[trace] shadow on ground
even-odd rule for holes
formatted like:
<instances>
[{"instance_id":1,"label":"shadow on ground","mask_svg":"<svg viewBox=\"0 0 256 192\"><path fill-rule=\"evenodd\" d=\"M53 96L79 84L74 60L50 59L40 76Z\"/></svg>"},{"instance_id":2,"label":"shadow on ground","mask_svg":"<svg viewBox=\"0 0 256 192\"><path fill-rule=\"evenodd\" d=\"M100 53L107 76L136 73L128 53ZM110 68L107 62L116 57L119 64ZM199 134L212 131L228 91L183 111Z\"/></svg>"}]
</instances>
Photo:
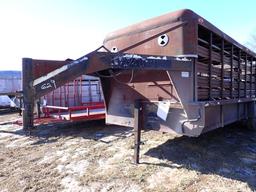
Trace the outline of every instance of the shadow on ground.
<instances>
[{"instance_id":1,"label":"shadow on ground","mask_svg":"<svg viewBox=\"0 0 256 192\"><path fill-rule=\"evenodd\" d=\"M86 139L90 139L106 143L113 142L109 141L103 139L109 136L114 136L119 139L127 137L127 132L131 132L132 129L127 127L123 127L111 125L106 125L104 120L98 120L96 121L92 121L70 122L56 123L44 124L40 125L29 131L25 131L21 128L17 130L0 130L0 133L7 133L25 136L35 137L39 139L35 143L31 144L33 145L56 142L59 139L63 137L81 137Z\"/></svg>"},{"instance_id":2,"label":"shadow on ground","mask_svg":"<svg viewBox=\"0 0 256 192\"><path fill-rule=\"evenodd\" d=\"M167 160L167 163L154 164L154 165L166 167L172 167L173 163L180 165L185 168L198 171L203 174L216 174L228 178L248 183L252 191L256 190L256 131L250 130L237 125L233 125L202 135L198 138L178 137L171 139L160 145L147 151L144 155L161 159ZM132 133L132 129L124 127L109 125L111 126L106 126L104 120L102 121L94 121L84 122L51 124L38 126L37 128L28 133L20 129L12 131L8 130L0 130L0 132L10 133L20 135L28 135L39 139L31 145L37 145L54 142L63 137L80 137L106 143L113 142L114 140L107 141L103 139L114 135L117 139L121 139ZM152 164L149 162L144 162L144 164Z\"/></svg>"},{"instance_id":3,"label":"shadow on ground","mask_svg":"<svg viewBox=\"0 0 256 192\"><path fill-rule=\"evenodd\" d=\"M167 162L174 163L178 164L185 168L198 171L204 174L215 174L240 181L247 182L252 191L256 190L256 131L245 129L247 128L242 128L237 125L233 125L202 135L198 138L180 137L169 140L163 144L149 150L145 155L167 160ZM159 166L168 166L168 163L164 164L159 164Z\"/></svg>"}]
</instances>

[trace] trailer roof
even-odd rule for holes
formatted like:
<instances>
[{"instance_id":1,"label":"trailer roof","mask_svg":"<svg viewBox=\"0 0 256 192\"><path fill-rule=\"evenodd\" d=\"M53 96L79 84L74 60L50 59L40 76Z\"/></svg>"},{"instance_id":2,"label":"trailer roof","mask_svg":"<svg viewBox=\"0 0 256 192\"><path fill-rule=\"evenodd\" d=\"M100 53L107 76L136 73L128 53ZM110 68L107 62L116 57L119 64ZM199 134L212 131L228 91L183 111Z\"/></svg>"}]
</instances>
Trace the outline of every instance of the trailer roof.
<instances>
[{"instance_id":1,"label":"trailer roof","mask_svg":"<svg viewBox=\"0 0 256 192\"><path fill-rule=\"evenodd\" d=\"M173 12L169 13L150 19L140 22L119 30L109 33L106 37L104 41L104 43L122 36L127 36L138 33L142 32L162 26L166 25L167 24L181 21L188 22L193 22L196 24L202 25L203 26L209 30L213 32L224 39L228 42L232 44L241 49L252 56L256 57L256 53L239 43L231 37L219 29L211 23L191 10L189 9L183 9Z\"/></svg>"}]
</instances>

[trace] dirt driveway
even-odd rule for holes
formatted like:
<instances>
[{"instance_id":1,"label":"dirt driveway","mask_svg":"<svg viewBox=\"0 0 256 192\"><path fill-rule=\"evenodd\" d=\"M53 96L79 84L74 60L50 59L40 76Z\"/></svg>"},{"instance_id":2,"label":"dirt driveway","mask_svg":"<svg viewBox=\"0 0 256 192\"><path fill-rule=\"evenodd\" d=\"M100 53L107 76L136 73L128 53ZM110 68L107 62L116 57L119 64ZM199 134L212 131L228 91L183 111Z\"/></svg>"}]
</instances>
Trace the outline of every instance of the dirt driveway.
<instances>
[{"instance_id":1,"label":"dirt driveway","mask_svg":"<svg viewBox=\"0 0 256 192\"><path fill-rule=\"evenodd\" d=\"M251 131L238 126L231 126L203 135L198 138L191 138L183 137L151 131L143 132L142 137L143 145L141 145L141 164L137 166L132 164L133 148L133 134L132 129L115 126L105 126L103 121L81 123L74 125L55 125L41 126L34 130L30 136L26 136L22 130L21 126L5 122L17 119L17 114L0 115L0 192L35 191L103 191L135 191L176 191L198 191L207 192L214 191L218 192L223 191L256 191L256 131Z\"/></svg>"}]
</instances>

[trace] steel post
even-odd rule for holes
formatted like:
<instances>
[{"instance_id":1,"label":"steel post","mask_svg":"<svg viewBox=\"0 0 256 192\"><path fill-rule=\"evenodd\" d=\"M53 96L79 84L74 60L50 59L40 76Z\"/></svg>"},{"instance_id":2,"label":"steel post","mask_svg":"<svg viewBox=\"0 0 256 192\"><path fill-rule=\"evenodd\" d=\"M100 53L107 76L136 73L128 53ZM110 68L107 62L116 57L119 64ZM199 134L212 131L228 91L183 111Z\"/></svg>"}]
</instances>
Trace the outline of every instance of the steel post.
<instances>
[{"instance_id":1,"label":"steel post","mask_svg":"<svg viewBox=\"0 0 256 192\"><path fill-rule=\"evenodd\" d=\"M30 58L23 58L22 63L22 78L23 96L23 101L24 105L23 114L23 129L27 131L28 131L34 127L33 121L34 117L33 118L34 100L34 92L31 85L33 78L33 72L32 59Z\"/></svg>"},{"instance_id":2,"label":"steel post","mask_svg":"<svg viewBox=\"0 0 256 192\"><path fill-rule=\"evenodd\" d=\"M142 121L142 102L140 100L136 100L135 102L134 109L134 132L135 138L134 155L134 162L135 164L139 164L139 159L140 147L141 137Z\"/></svg>"}]
</instances>

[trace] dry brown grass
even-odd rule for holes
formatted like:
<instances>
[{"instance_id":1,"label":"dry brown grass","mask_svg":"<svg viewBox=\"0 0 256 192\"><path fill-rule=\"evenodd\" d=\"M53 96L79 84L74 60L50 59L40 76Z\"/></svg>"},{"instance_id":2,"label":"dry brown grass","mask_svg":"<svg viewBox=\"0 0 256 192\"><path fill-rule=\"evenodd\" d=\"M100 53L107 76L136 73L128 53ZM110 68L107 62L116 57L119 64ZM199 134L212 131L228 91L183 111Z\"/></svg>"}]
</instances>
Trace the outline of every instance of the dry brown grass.
<instances>
[{"instance_id":1,"label":"dry brown grass","mask_svg":"<svg viewBox=\"0 0 256 192\"><path fill-rule=\"evenodd\" d=\"M106 126L99 122L95 122L63 127L53 126L43 126L35 130L30 137L25 135L20 126L10 124L0 126L0 192L9 191L106 191L175 191L219 191L252 191L256 189L256 132L236 128L225 128L197 138L189 138L149 131L142 133L142 140L145 144L141 146L141 164L137 165L132 164L133 148L133 139L132 130L127 128L114 126ZM17 116L7 115L0 118L3 122Z\"/></svg>"}]
</instances>

